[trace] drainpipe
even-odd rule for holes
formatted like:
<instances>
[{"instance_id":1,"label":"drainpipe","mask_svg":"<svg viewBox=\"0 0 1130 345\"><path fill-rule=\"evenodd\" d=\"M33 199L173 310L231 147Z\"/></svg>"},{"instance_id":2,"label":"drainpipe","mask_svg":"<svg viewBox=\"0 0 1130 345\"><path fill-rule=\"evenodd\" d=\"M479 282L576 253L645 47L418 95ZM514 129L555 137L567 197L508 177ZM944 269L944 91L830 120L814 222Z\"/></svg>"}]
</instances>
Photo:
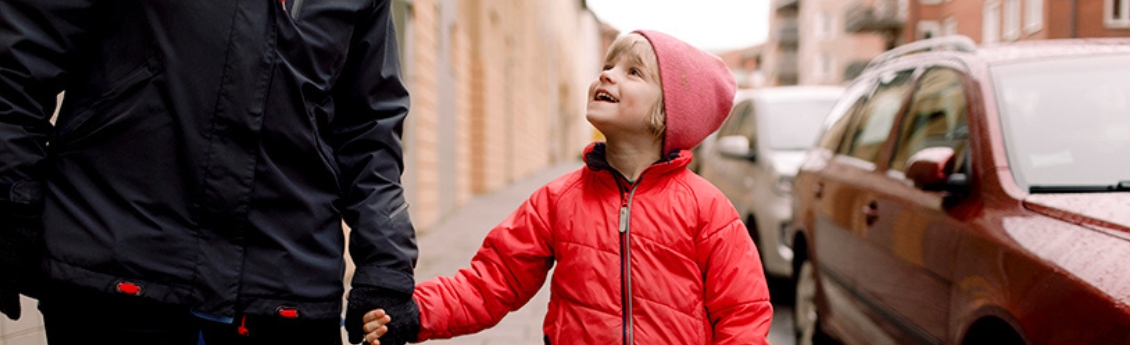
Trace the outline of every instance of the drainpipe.
<instances>
[{"instance_id":1,"label":"drainpipe","mask_svg":"<svg viewBox=\"0 0 1130 345\"><path fill-rule=\"evenodd\" d=\"M1070 30L1070 38L1078 38L1078 0L1071 0L1071 7Z\"/></svg>"}]
</instances>

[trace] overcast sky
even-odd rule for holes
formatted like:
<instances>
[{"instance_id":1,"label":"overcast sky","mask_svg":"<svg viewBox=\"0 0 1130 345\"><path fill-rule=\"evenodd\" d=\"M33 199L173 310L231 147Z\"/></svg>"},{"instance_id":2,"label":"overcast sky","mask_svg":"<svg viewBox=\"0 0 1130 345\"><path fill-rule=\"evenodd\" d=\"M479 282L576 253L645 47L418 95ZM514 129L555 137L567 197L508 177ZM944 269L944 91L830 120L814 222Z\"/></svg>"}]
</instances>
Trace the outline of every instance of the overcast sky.
<instances>
[{"instance_id":1,"label":"overcast sky","mask_svg":"<svg viewBox=\"0 0 1130 345\"><path fill-rule=\"evenodd\" d=\"M764 42L767 34L769 4L770 0L587 0L588 6L600 20L611 25L622 32L629 32L636 29L654 29L670 34L700 48L717 52L752 46Z\"/></svg>"}]
</instances>

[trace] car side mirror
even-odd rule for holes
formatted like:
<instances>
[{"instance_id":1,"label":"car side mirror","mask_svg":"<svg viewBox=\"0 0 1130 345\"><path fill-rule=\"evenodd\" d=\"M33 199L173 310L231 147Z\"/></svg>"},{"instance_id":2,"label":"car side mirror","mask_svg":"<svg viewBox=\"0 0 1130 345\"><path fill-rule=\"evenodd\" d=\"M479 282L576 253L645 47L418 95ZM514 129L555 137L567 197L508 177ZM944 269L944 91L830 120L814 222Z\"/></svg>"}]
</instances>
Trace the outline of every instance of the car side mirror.
<instances>
[{"instance_id":1,"label":"car side mirror","mask_svg":"<svg viewBox=\"0 0 1130 345\"><path fill-rule=\"evenodd\" d=\"M921 150L911 156L909 160L906 175L914 184L917 188L927 191L933 191L958 192L966 186L966 180L964 174L951 174L955 160L955 153L953 149L948 147L930 147Z\"/></svg>"},{"instance_id":2,"label":"car side mirror","mask_svg":"<svg viewBox=\"0 0 1130 345\"><path fill-rule=\"evenodd\" d=\"M750 142L748 138L740 135L732 135L730 136L725 136L718 139L717 143L720 153L725 157L735 159L742 159L752 161L756 161L756 152L750 149Z\"/></svg>"}]
</instances>

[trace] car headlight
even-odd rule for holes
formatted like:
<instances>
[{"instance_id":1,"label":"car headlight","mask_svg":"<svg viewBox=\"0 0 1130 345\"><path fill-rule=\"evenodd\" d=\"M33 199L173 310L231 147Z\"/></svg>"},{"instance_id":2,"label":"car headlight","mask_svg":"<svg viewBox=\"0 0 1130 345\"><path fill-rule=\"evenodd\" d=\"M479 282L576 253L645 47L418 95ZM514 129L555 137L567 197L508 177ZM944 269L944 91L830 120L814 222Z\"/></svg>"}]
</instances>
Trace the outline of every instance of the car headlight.
<instances>
[{"instance_id":1,"label":"car headlight","mask_svg":"<svg viewBox=\"0 0 1130 345\"><path fill-rule=\"evenodd\" d=\"M793 184L794 176L780 176L775 186L775 190L779 193L783 195L788 195L792 193L793 188Z\"/></svg>"}]
</instances>

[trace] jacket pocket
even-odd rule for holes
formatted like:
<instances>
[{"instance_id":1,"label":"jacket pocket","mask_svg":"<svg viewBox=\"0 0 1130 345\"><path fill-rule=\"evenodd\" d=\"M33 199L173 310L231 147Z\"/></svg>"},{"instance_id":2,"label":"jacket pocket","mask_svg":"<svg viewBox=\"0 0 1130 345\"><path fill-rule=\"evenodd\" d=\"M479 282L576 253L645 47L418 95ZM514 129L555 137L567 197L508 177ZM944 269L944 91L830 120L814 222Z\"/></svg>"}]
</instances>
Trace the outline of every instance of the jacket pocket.
<instances>
[{"instance_id":1,"label":"jacket pocket","mask_svg":"<svg viewBox=\"0 0 1130 345\"><path fill-rule=\"evenodd\" d=\"M61 143L69 142L81 135L94 120L108 120L109 110L129 96L138 94L145 85L163 70L155 57L150 57L146 63L130 72L120 79L116 81L92 103L84 109L80 110L66 122L61 117L54 132L53 141Z\"/></svg>"}]
</instances>

